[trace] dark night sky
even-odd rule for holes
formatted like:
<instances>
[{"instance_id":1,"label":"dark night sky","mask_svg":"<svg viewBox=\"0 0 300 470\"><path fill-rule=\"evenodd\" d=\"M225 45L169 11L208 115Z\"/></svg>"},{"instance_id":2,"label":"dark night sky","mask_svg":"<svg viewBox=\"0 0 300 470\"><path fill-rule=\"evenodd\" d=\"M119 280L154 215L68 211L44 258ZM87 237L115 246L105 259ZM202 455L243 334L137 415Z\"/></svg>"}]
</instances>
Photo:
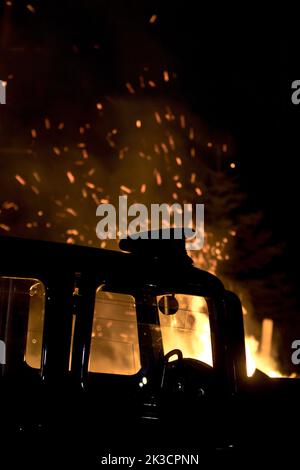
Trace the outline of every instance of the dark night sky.
<instances>
[{"instance_id":1,"label":"dark night sky","mask_svg":"<svg viewBox=\"0 0 300 470\"><path fill-rule=\"evenodd\" d=\"M248 195L248 207L264 210L266 226L272 230L274 240L283 243L282 253L277 262L297 296L299 253L299 245L297 229L298 199L298 163L300 144L298 139L299 109L291 103L291 82L299 77L294 60L297 47L294 37L288 40L278 26L246 10L233 13L240 15L239 20L229 12L219 11L215 5L208 12L200 2L116 1L32 1L37 12L33 14L26 9L26 2L19 2L12 12L2 10L1 41L2 61L0 73L4 75L17 60L21 63L8 96L11 103L7 113L19 114L20 126L46 110L51 116L51 110L59 109L68 113L80 100L82 112L96 99L99 87L104 95L120 89L146 65L155 69L156 64L175 71L178 75L177 93L195 115L199 115L209 129L230 135L234 144L234 158L238 165L241 183ZM83 93L78 92L75 77L79 75L79 69ZM155 13L158 18L154 25L149 25L149 19ZM44 81L52 84L51 91L45 92ZM84 87L85 79L90 86L88 94ZM33 77L33 70L38 70L38 79ZM4 135L2 147L9 145ZM74 44L78 51L74 55ZM36 98L32 99L31 90Z\"/></svg>"}]
</instances>

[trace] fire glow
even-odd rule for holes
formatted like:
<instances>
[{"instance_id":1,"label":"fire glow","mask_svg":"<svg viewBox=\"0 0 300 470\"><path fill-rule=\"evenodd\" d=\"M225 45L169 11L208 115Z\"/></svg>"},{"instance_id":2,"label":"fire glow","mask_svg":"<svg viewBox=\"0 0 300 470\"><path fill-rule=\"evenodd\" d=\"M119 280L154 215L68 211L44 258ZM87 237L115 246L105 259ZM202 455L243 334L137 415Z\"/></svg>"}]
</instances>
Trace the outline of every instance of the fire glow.
<instances>
[{"instance_id":1,"label":"fire glow","mask_svg":"<svg viewBox=\"0 0 300 470\"><path fill-rule=\"evenodd\" d=\"M23 202L26 197L31 201L32 212L24 211L28 218L22 222L23 234L30 238L35 235L34 229L43 234L46 239L64 240L66 243L96 245L98 241L93 238L95 224L85 220L86 208L94 208L102 202L108 203L121 194L125 194L133 198L133 202L137 202L138 194L150 200L155 186L159 193L167 187L171 200L185 201L186 191L194 195L196 201L202 202L207 189L203 188L199 156L204 149L216 149L224 159L223 165L234 171L237 165L230 158L230 149L227 142L216 142L203 136L191 121L189 115L180 110L176 111L174 106L159 103L146 118L139 110L133 118L135 125L131 131L136 133L136 140L141 143L138 151L131 149L130 143L120 137L126 134L114 126L101 139L118 163L125 162L134 151L137 167L142 161L147 177L134 185L128 176L110 192L105 188L106 178L101 176L102 169L101 165L90 151L89 140L89 131L104 121L110 108L110 98L104 98L94 104L94 109L97 113L96 121L86 122L79 126L77 142L61 143L65 124L61 118L45 117L43 121L43 127L38 123L27 132L31 140L28 146L26 168L14 168L8 176L15 186L16 200L4 200L0 206L0 231L14 233L14 227L10 224L12 211L21 214L24 208ZM220 237L211 232L206 233L204 246L194 259L199 267L213 273L218 273L218 264L230 260L229 248L230 240L236 236L236 230L232 228ZM247 365L250 376L257 366L269 375L278 376L277 368L271 358L271 353L262 344L259 352L259 341L255 338L246 336ZM161 79L153 79L148 71L139 76L136 83L125 82L124 88L127 92L129 100L134 100L137 95L161 87L171 86L176 76L173 72L164 68L161 74ZM45 151L40 151L38 147L39 142L50 129L53 134L48 157L52 166L54 160L58 178L51 190L51 197L47 186L47 170L43 175L42 166ZM197 334L202 341L198 356L211 364L211 349L206 317L200 315L195 321L197 325ZM197 338L192 340L191 345L183 344L180 335L175 339L188 353L196 354ZM183 149L180 143L184 138L189 144ZM144 130L148 125L152 125L153 133ZM149 23L154 23L157 19L153 14ZM106 241L101 241L101 248L106 247ZM148 146L143 145L145 141L150 142ZM58 181L62 181L63 191ZM36 164L38 158L42 161Z\"/></svg>"}]
</instances>

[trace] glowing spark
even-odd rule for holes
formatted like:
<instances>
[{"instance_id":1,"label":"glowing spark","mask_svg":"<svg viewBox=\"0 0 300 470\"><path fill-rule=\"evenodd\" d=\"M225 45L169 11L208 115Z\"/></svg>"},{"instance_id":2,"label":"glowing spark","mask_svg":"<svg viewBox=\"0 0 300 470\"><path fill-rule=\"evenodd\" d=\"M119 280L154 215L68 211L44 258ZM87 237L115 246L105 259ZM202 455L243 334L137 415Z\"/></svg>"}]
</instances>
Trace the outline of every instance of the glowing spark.
<instances>
[{"instance_id":1,"label":"glowing spark","mask_svg":"<svg viewBox=\"0 0 300 470\"><path fill-rule=\"evenodd\" d=\"M39 174L37 173L39 172L34 172L32 173L37 182L41 182L41 179Z\"/></svg>"},{"instance_id":2,"label":"glowing spark","mask_svg":"<svg viewBox=\"0 0 300 470\"><path fill-rule=\"evenodd\" d=\"M157 19L157 15L155 14L153 14L150 19L149 22L150 24L154 24L155 23Z\"/></svg>"},{"instance_id":3,"label":"glowing spark","mask_svg":"<svg viewBox=\"0 0 300 470\"><path fill-rule=\"evenodd\" d=\"M145 88L145 84L144 77L142 76L139 77L140 84L140 88Z\"/></svg>"},{"instance_id":4,"label":"glowing spark","mask_svg":"<svg viewBox=\"0 0 300 470\"><path fill-rule=\"evenodd\" d=\"M169 139L169 144L172 150L175 150L175 143L172 135L169 135L168 141Z\"/></svg>"},{"instance_id":5,"label":"glowing spark","mask_svg":"<svg viewBox=\"0 0 300 470\"><path fill-rule=\"evenodd\" d=\"M212 142L208 142L207 145L207 147L212 148L213 145Z\"/></svg>"},{"instance_id":6,"label":"glowing spark","mask_svg":"<svg viewBox=\"0 0 300 470\"><path fill-rule=\"evenodd\" d=\"M28 10L32 13L35 13L35 9L31 4L27 4L26 6Z\"/></svg>"},{"instance_id":7,"label":"glowing spark","mask_svg":"<svg viewBox=\"0 0 300 470\"><path fill-rule=\"evenodd\" d=\"M37 187L32 185L31 188L31 189L34 193L38 195L40 192Z\"/></svg>"},{"instance_id":8,"label":"glowing spark","mask_svg":"<svg viewBox=\"0 0 300 470\"><path fill-rule=\"evenodd\" d=\"M64 128L64 123L62 122L58 125L58 129L61 130L65 129Z\"/></svg>"},{"instance_id":9,"label":"glowing spark","mask_svg":"<svg viewBox=\"0 0 300 470\"><path fill-rule=\"evenodd\" d=\"M91 182L86 182L86 186L91 189L94 189L95 188L95 184L94 184Z\"/></svg>"},{"instance_id":10,"label":"glowing spark","mask_svg":"<svg viewBox=\"0 0 300 470\"><path fill-rule=\"evenodd\" d=\"M99 198L97 197L96 193L92 193L92 198L96 204L97 205L99 205L101 202Z\"/></svg>"},{"instance_id":11,"label":"glowing spark","mask_svg":"<svg viewBox=\"0 0 300 470\"><path fill-rule=\"evenodd\" d=\"M34 129L32 129L31 132L32 138L37 138L37 131Z\"/></svg>"},{"instance_id":12,"label":"glowing spark","mask_svg":"<svg viewBox=\"0 0 300 470\"><path fill-rule=\"evenodd\" d=\"M191 157L193 157L194 158L196 154L195 148L193 146L190 150Z\"/></svg>"},{"instance_id":13,"label":"glowing spark","mask_svg":"<svg viewBox=\"0 0 300 470\"><path fill-rule=\"evenodd\" d=\"M226 153L228 149L227 144L223 144L222 146L222 150L225 154Z\"/></svg>"},{"instance_id":14,"label":"glowing spark","mask_svg":"<svg viewBox=\"0 0 300 470\"><path fill-rule=\"evenodd\" d=\"M128 81L126 84L126 87L129 92L129 93L134 94L135 92L134 88L132 86Z\"/></svg>"},{"instance_id":15,"label":"glowing spark","mask_svg":"<svg viewBox=\"0 0 300 470\"><path fill-rule=\"evenodd\" d=\"M169 82L169 75L168 71L163 71L163 77L165 82Z\"/></svg>"},{"instance_id":16,"label":"glowing spark","mask_svg":"<svg viewBox=\"0 0 300 470\"><path fill-rule=\"evenodd\" d=\"M2 205L2 208L6 210L13 209L16 211L18 210L18 206L14 202L8 201L4 201Z\"/></svg>"},{"instance_id":17,"label":"glowing spark","mask_svg":"<svg viewBox=\"0 0 300 470\"><path fill-rule=\"evenodd\" d=\"M66 208L66 212L75 217L78 215L76 211L74 209L70 208Z\"/></svg>"},{"instance_id":18,"label":"glowing spark","mask_svg":"<svg viewBox=\"0 0 300 470\"><path fill-rule=\"evenodd\" d=\"M178 166L182 166L182 159L180 157L176 157L175 159Z\"/></svg>"},{"instance_id":19,"label":"glowing spark","mask_svg":"<svg viewBox=\"0 0 300 470\"><path fill-rule=\"evenodd\" d=\"M158 124L161 124L162 122L162 120L159 113L157 112L155 112L154 115L156 120Z\"/></svg>"},{"instance_id":20,"label":"glowing spark","mask_svg":"<svg viewBox=\"0 0 300 470\"><path fill-rule=\"evenodd\" d=\"M151 88L155 88L156 86L155 82L153 80L149 80L148 83Z\"/></svg>"},{"instance_id":21,"label":"glowing spark","mask_svg":"<svg viewBox=\"0 0 300 470\"><path fill-rule=\"evenodd\" d=\"M137 120L136 122L136 126L137 128L141 128L142 124L140 120Z\"/></svg>"},{"instance_id":22,"label":"glowing spark","mask_svg":"<svg viewBox=\"0 0 300 470\"><path fill-rule=\"evenodd\" d=\"M230 165L230 166L233 170L236 166L236 165L233 161Z\"/></svg>"},{"instance_id":23,"label":"glowing spark","mask_svg":"<svg viewBox=\"0 0 300 470\"><path fill-rule=\"evenodd\" d=\"M180 125L182 129L185 129L186 125L185 117L184 115L180 115Z\"/></svg>"},{"instance_id":24,"label":"glowing spark","mask_svg":"<svg viewBox=\"0 0 300 470\"><path fill-rule=\"evenodd\" d=\"M53 147L53 151L55 155L59 156L61 153L60 149L57 147Z\"/></svg>"},{"instance_id":25,"label":"glowing spark","mask_svg":"<svg viewBox=\"0 0 300 470\"><path fill-rule=\"evenodd\" d=\"M65 174L67 174L67 178L68 178L70 183L73 184L75 182L75 178L73 174L71 174L73 173L69 171Z\"/></svg>"},{"instance_id":26,"label":"glowing spark","mask_svg":"<svg viewBox=\"0 0 300 470\"><path fill-rule=\"evenodd\" d=\"M161 175L157 169L154 169L154 174L156 178L156 182L159 187L162 183L162 180Z\"/></svg>"},{"instance_id":27,"label":"glowing spark","mask_svg":"<svg viewBox=\"0 0 300 470\"><path fill-rule=\"evenodd\" d=\"M192 172L194 173L191 173L191 180L190 178L191 184L194 184L196 180L196 173Z\"/></svg>"},{"instance_id":28,"label":"glowing spark","mask_svg":"<svg viewBox=\"0 0 300 470\"><path fill-rule=\"evenodd\" d=\"M201 196L203 194L202 190L198 187L197 188L196 186L195 191L198 196Z\"/></svg>"},{"instance_id":29,"label":"glowing spark","mask_svg":"<svg viewBox=\"0 0 300 470\"><path fill-rule=\"evenodd\" d=\"M163 142L161 144L162 149L166 155L167 153L168 155L168 149L167 145Z\"/></svg>"},{"instance_id":30,"label":"glowing spark","mask_svg":"<svg viewBox=\"0 0 300 470\"><path fill-rule=\"evenodd\" d=\"M98 102L96 105L97 109L100 111L104 110L103 109L103 107L102 103Z\"/></svg>"},{"instance_id":31,"label":"glowing spark","mask_svg":"<svg viewBox=\"0 0 300 470\"><path fill-rule=\"evenodd\" d=\"M147 188L146 184L142 184L140 190L141 193L145 193L146 191L146 186Z\"/></svg>"},{"instance_id":32,"label":"glowing spark","mask_svg":"<svg viewBox=\"0 0 300 470\"><path fill-rule=\"evenodd\" d=\"M7 232L10 231L10 227L8 225L1 223L0 224L0 229L1 229Z\"/></svg>"},{"instance_id":33,"label":"glowing spark","mask_svg":"<svg viewBox=\"0 0 300 470\"><path fill-rule=\"evenodd\" d=\"M83 149L82 151L82 155L83 159L88 159L88 153L86 149Z\"/></svg>"},{"instance_id":34,"label":"glowing spark","mask_svg":"<svg viewBox=\"0 0 300 470\"><path fill-rule=\"evenodd\" d=\"M26 181L19 175L15 175L15 178L20 184L24 186L26 185Z\"/></svg>"},{"instance_id":35,"label":"glowing spark","mask_svg":"<svg viewBox=\"0 0 300 470\"><path fill-rule=\"evenodd\" d=\"M51 128L51 124L49 118L45 118L44 123L45 121L45 128L48 130L52 129Z\"/></svg>"},{"instance_id":36,"label":"glowing spark","mask_svg":"<svg viewBox=\"0 0 300 470\"><path fill-rule=\"evenodd\" d=\"M124 193L131 194L132 192L132 190L126 186L125 185L121 185L120 187L121 191L126 192Z\"/></svg>"}]
</instances>

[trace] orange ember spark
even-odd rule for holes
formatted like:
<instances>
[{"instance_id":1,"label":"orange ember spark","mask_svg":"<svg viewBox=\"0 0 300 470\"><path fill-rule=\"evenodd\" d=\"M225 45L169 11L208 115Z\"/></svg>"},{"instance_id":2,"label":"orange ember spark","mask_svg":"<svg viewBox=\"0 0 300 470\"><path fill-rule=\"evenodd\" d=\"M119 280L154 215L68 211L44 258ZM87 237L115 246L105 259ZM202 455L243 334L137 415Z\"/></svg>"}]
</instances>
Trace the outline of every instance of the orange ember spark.
<instances>
[{"instance_id":1,"label":"orange ember spark","mask_svg":"<svg viewBox=\"0 0 300 470\"><path fill-rule=\"evenodd\" d=\"M16 180L22 185L24 186L26 185L26 181L19 175L15 175Z\"/></svg>"},{"instance_id":2,"label":"orange ember spark","mask_svg":"<svg viewBox=\"0 0 300 470\"><path fill-rule=\"evenodd\" d=\"M120 187L121 191L126 192L124 193L131 194L132 192L132 190L126 186L125 185L121 185Z\"/></svg>"},{"instance_id":3,"label":"orange ember spark","mask_svg":"<svg viewBox=\"0 0 300 470\"><path fill-rule=\"evenodd\" d=\"M150 19L149 22L150 24L154 24L157 19L157 15L155 14L153 14Z\"/></svg>"},{"instance_id":4,"label":"orange ember spark","mask_svg":"<svg viewBox=\"0 0 300 470\"><path fill-rule=\"evenodd\" d=\"M185 117L184 115L180 115L180 124L182 129L185 129L186 125Z\"/></svg>"},{"instance_id":5,"label":"orange ember spark","mask_svg":"<svg viewBox=\"0 0 300 470\"><path fill-rule=\"evenodd\" d=\"M18 206L14 202L8 201L4 201L2 205L2 208L6 210L13 209L17 211L18 210Z\"/></svg>"},{"instance_id":6,"label":"orange ember spark","mask_svg":"<svg viewBox=\"0 0 300 470\"><path fill-rule=\"evenodd\" d=\"M168 154L168 149L167 145L163 142L161 144L162 149L165 154Z\"/></svg>"},{"instance_id":7,"label":"orange ember spark","mask_svg":"<svg viewBox=\"0 0 300 470\"><path fill-rule=\"evenodd\" d=\"M27 4L26 7L31 13L35 13L35 9L31 4Z\"/></svg>"},{"instance_id":8,"label":"orange ember spark","mask_svg":"<svg viewBox=\"0 0 300 470\"><path fill-rule=\"evenodd\" d=\"M1 223L0 224L0 228L5 231L7 232L10 231L10 227L8 225Z\"/></svg>"},{"instance_id":9,"label":"orange ember spark","mask_svg":"<svg viewBox=\"0 0 300 470\"><path fill-rule=\"evenodd\" d=\"M59 156L61 153L60 149L57 147L53 147L53 151L55 155Z\"/></svg>"},{"instance_id":10,"label":"orange ember spark","mask_svg":"<svg viewBox=\"0 0 300 470\"><path fill-rule=\"evenodd\" d=\"M34 193L38 195L40 193L39 189L35 186L34 187L32 184L31 189Z\"/></svg>"},{"instance_id":11,"label":"orange ember spark","mask_svg":"<svg viewBox=\"0 0 300 470\"><path fill-rule=\"evenodd\" d=\"M129 93L134 94L135 92L134 88L132 86L128 81L126 84L126 87L129 92Z\"/></svg>"},{"instance_id":12,"label":"orange ember spark","mask_svg":"<svg viewBox=\"0 0 300 470\"><path fill-rule=\"evenodd\" d=\"M157 169L154 169L154 174L156 178L156 182L159 187L162 183L162 180L161 175Z\"/></svg>"},{"instance_id":13,"label":"orange ember spark","mask_svg":"<svg viewBox=\"0 0 300 470\"><path fill-rule=\"evenodd\" d=\"M69 171L66 173L68 180L69 178L69 181L72 185L75 181L75 178L73 174L71 174L73 173Z\"/></svg>"},{"instance_id":14,"label":"orange ember spark","mask_svg":"<svg viewBox=\"0 0 300 470\"><path fill-rule=\"evenodd\" d=\"M41 182L41 179L39 174L37 173L39 172L34 172L32 173L37 182Z\"/></svg>"},{"instance_id":15,"label":"orange ember spark","mask_svg":"<svg viewBox=\"0 0 300 470\"><path fill-rule=\"evenodd\" d=\"M66 208L66 212L75 217L78 215L76 211L74 209L70 208Z\"/></svg>"},{"instance_id":16,"label":"orange ember spark","mask_svg":"<svg viewBox=\"0 0 300 470\"><path fill-rule=\"evenodd\" d=\"M169 80L169 75L168 71L163 71L163 77L165 82L168 82Z\"/></svg>"},{"instance_id":17,"label":"orange ember spark","mask_svg":"<svg viewBox=\"0 0 300 470\"><path fill-rule=\"evenodd\" d=\"M154 113L155 117L155 118L158 124L161 124L162 122L162 120L159 113L157 112Z\"/></svg>"},{"instance_id":18,"label":"orange ember spark","mask_svg":"<svg viewBox=\"0 0 300 470\"><path fill-rule=\"evenodd\" d=\"M143 76L139 76L140 86L140 88L145 88L145 81Z\"/></svg>"},{"instance_id":19,"label":"orange ember spark","mask_svg":"<svg viewBox=\"0 0 300 470\"><path fill-rule=\"evenodd\" d=\"M74 229L69 229L65 232L69 235L79 235L79 234L78 230Z\"/></svg>"}]
</instances>

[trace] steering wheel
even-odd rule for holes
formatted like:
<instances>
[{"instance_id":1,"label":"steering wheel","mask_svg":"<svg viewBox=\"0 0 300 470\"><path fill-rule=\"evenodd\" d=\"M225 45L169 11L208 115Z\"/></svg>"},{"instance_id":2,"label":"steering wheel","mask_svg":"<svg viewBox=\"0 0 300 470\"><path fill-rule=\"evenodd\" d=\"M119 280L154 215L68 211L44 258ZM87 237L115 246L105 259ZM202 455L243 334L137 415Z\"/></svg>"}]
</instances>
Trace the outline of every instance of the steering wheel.
<instances>
[{"instance_id":1,"label":"steering wheel","mask_svg":"<svg viewBox=\"0 0 300 470\"><path fill-rule=\"evenodd\" d=\"M166 354L163 359L163 369L161 381L161 389L163 389L165 384L166 374L166 370L170 362L169 359L175 355L177 355L177 362L172 366L174 367L176 363L176 368L181 366L183 359L183 354L181 350L179 349L173 349Z\"/></svg>"}]
</instances>

